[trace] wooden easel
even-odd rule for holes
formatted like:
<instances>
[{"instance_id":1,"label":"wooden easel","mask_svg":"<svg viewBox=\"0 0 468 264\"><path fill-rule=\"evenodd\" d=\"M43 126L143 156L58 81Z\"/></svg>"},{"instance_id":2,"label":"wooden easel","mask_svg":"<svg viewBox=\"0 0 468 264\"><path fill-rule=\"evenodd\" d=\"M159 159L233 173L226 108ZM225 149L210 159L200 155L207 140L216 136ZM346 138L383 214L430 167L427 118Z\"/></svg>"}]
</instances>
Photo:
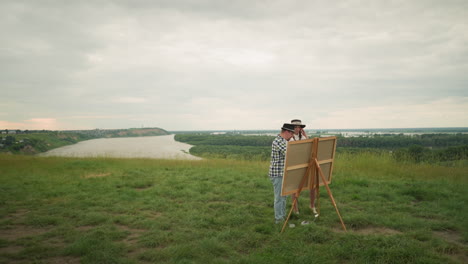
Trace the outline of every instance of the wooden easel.
<instances>
[{"instance_id":1,"label":"wooden easel","mask_svg":"<svg viewBox=\"0 0 468 264\"><path fill-rule=\"evenodd\" d=\"M320 209L318 201L319 201L319 184L320 186L319 178L319 174L327 190L327 192L336 211L339 218L344 231L348 231L347 230L340 214L333 196L326 179L323 173L317 158L318 138L314 138L314 148L310 151L312 151L310 160L307 168L305 173L300 182L299 187L295 194L295 198L293 204L287 217L284 223L282 228L281 233L283 232L291 215L294 208L298 202L298 199L306 181L309 176L311 170L315 170L315 178L313 182L309 186L309 192L316 191L316 198L318 206L318 214L320 214Z\"/></svg>"}]
</instances>

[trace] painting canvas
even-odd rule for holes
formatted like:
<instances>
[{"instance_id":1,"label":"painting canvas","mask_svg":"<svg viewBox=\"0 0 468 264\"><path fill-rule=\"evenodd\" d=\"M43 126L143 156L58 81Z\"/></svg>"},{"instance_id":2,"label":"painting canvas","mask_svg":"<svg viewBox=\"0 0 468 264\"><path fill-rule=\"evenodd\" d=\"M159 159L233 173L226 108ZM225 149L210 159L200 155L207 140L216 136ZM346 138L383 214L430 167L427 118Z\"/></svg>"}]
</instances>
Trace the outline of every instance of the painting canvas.
<instances>
[{"instance_id":1,"label":"painting canvas","mask_svg":"<svg viewBox=\"0 0 468 264\"><path fill-rule=\"evenodd\" d=\"M314 160L317 159L317 160L326 180L327 185L331 183L332 172L336 146L336 137L323 137L297 141L289 142L287 147L285 164L282 191L283 196L295 193L300 189L303 190L309 189L316 185L317 171ZM324 181L319 176L319 185L324 185Z\"/></svg>"},{"instance_id":2,"label":"painting canvas","mask_svg":"<svg viewBox=\"0 0 468 264\"><path fill-rule=\"evenodd\" d=\"M318 143L317 154L317 160L324 175L327 184L331 184L333 164L335 155L336 145L336 137L325 137L323 138L317 138ZM322 178L319 175L320 185L323 186L324 184Z\"/></svg>"}]
</instances>

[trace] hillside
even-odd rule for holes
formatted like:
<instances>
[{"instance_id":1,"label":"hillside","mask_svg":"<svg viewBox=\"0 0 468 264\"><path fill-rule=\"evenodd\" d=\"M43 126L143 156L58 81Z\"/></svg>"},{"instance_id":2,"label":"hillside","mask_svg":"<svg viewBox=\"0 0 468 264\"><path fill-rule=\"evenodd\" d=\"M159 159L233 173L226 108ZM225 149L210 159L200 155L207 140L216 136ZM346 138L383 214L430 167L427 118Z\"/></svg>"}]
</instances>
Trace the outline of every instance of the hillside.
<instances>
[{"instance_id":1,"label":"hillside","mask_svg":"<svg viewBox=\"0 0 468 264\"><path fill-rule=\"evenodd\" d=\"M430 164L400 163L389 158L369 153L348 154L342 153L337 157L331 189L347 229L345 233L325 189L321 187L319 200L320 216L316 221L307 206L307 193L303 193L299 200L301 213L290 220L295 226L280 233L281 225L274 225L272 185L267 175L269 162L225 160L182 161L178 160L92 158L49 158L18 155L0 155L0 216L0 263L167 263L213 263L238 264L255 263L262 264L285 263L428 263L467 263L468 255L467 166L448 167ZM303 220L309 220L309 225L300 225Z\"/></svg>"}]
</instances>

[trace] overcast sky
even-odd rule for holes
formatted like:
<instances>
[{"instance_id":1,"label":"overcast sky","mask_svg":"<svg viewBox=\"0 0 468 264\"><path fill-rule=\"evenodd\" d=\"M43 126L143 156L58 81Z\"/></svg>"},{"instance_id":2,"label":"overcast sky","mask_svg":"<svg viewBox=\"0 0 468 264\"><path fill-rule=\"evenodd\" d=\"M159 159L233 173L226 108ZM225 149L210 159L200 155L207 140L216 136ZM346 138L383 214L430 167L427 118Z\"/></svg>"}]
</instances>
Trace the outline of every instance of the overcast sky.
<instances>
[{"instance_id":1,"label":"overcast sky","mask_svg":"<svg viewBox=\"0 0 468 264\"><path fill-rule=\"evenodd\" d=\"M110 128L157 127L169 130L279 129L283 123L299 117L310 129L358 128L468 127L468 0L337 1L247 0L135 0L93 1L0 0L0 129L50 129L54 130Z\"/></svg>"}]
</instances>

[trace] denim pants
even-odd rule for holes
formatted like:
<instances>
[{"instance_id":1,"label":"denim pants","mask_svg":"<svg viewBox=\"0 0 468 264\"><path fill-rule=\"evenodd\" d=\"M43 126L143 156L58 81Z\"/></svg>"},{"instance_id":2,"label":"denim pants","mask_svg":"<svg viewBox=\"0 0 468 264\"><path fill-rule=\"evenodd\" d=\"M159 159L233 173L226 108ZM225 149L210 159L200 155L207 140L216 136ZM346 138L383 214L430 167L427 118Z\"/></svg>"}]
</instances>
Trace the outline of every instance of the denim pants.
<instances>
[{"instance_id":1,"label":"denim pants","mask_svg":"<svg viewBox=\"0 0 468 264\"><path fill-rule=\"evenodd\" d=\"M273 177L269 179L272 181L272 182L274 190L274 211L276 223L277 222L283 221L286 217L286 202L287 196L281 196L282 186L282 181L283 177Z\"/></svg>"}]
</instances>

